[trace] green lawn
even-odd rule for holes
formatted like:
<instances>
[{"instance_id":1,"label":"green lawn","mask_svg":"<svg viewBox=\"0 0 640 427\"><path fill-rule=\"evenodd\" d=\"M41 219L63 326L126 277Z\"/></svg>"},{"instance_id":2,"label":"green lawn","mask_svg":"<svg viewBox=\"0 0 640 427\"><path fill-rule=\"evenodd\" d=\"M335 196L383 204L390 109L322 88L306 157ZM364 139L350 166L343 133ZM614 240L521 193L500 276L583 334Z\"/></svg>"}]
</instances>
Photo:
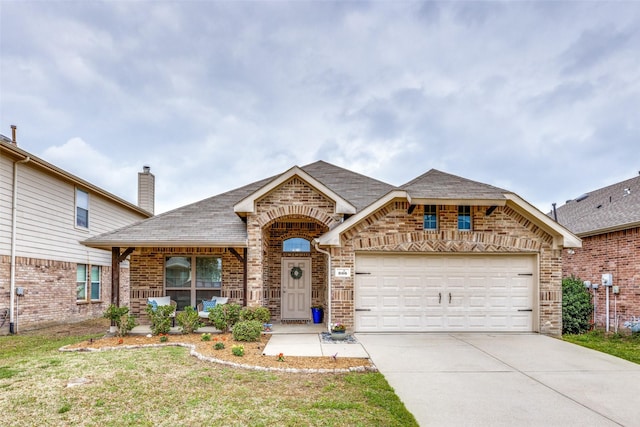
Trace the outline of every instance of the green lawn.
<instances>
[{"instance_id":1,"label":"green lawn","mask_svg":"<svg viewBox=\"0 0 640 427\"><path fill-rule=\"evenodd\" d=\"M563 339L570 342L616 356L632 362L640 364L640 334L626 335L614 334L607 336L602 330L597 330L591 332L579 335L564 335Z\"/></svg>"},{"instance_id":2,"label":"green lawn","mask_svg":"<svg viewBox=\"0 0 640 427\"><path fill-rule=\"evenodd\" d=\"M179 425L208 426L217 425L236 426L417 426L415 419L405 408L381 374L375 373L327 374L285 374L236 369L200 361L189 355L187 349L178 347L116 351L63 353L56 351L59 347L88 338L84 336L59 337L36 335L0 336L0 409L3 426L34 425L134 426ZM89 380L89 384L73 387L66 387L70 380L82 377Z\"/></svg>"}]
</instances>

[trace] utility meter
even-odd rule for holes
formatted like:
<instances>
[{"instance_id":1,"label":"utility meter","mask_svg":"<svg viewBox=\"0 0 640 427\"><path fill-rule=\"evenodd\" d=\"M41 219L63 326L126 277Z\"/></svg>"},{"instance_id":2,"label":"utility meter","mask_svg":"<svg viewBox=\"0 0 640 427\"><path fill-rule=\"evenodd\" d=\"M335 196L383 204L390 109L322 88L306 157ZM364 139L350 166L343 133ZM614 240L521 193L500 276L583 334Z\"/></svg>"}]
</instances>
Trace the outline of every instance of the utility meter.
<instances>
[{"instance_id":1,"label":"utility meter","mask_svg":"<svg viewBox=\"0 0 640 427\"><path fill-rule=\"evenodd\" d=\"M602 285L605 286L612 286L612 274L610 273L604 273L606 274L602 274Z\"/></svg>"}]
</instances>

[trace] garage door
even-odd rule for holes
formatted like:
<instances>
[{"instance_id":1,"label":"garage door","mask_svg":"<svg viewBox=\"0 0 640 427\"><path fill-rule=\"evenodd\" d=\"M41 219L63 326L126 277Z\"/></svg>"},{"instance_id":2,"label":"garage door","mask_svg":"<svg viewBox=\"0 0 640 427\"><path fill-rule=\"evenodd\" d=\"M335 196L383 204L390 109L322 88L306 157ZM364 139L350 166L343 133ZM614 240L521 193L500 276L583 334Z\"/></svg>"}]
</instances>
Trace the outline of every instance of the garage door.
<instances>
[{"instance_id":1,"label":"garage door","mask_svg":"<svg viewBox=\"0 0 640 427\"><path fill-rule=\"evenodd\" d=\"M533 331L534 302L535 256L479 255L445 255L367 254L356 254L355 296L355 329L362 332L409 331L421 332L436 331Z\"/></svg>"}]
</instances>

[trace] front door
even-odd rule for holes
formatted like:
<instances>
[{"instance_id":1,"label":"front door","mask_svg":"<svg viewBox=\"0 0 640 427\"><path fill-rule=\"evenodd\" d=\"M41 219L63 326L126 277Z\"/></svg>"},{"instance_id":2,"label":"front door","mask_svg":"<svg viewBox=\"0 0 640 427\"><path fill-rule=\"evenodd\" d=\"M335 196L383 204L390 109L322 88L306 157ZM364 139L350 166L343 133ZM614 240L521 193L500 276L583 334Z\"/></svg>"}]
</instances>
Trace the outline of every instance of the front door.
<instances>
[{"instance_id":1,"label":"front door","mask_svg":"<svg viewBox=\"0 0 640 427\"><path fill-rule=\"evenodd\" d=\"M309 320L310 316L311 296L311 258L282 258L282 262L281 314L281 320Z\"/></svg>"}]
</instances>

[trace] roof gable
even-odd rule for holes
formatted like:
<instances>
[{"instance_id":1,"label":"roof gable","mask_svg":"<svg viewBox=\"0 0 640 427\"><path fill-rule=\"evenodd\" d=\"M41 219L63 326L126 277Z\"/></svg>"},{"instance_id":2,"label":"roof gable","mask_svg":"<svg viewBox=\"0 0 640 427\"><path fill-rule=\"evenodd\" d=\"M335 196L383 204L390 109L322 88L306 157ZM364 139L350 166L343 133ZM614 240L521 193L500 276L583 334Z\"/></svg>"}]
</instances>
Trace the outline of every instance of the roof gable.
<instances>
[{"instance_id":1,"label":"roof gable","mask_svg":"<svg viewBox=\"0 0 640 427\"><path fill-rule=\"evenodd\" d=\"M558 221L578 235L591 235L640 226L640 176L586 193L573 200L568 201L556 210Z\"/></svg>"},{"instance_id":2,"label":"roof gable","mask_svg":"<svg viewBox=\"0 0 640 427\"><path fill-rule=\"evenodd\" d=\"M243 214L254 212L258 200L288 181L293 177L297 177L335 203L335 212L341 214L355 214L356 208L344 198L297 166L295 166L272 180L238 202L233 207L234 213Z\"/></svg>"},{"instance_id":3,"label":"roof gable","mask_svg":"<svg viewBox=\"0 0 640 427\"><path fill-rule=\"evenodd\" d=\"M408 193L412 200L426 200L439 201L443 204L457 204L461 201L467 202L484 200L501 201L501 205L506 201L504 194L509 192L505 190L486 184L474 181L454 175L442 172L436 169L432 169L403 185L400 187Z\"/></svg>"}]
</instances>

